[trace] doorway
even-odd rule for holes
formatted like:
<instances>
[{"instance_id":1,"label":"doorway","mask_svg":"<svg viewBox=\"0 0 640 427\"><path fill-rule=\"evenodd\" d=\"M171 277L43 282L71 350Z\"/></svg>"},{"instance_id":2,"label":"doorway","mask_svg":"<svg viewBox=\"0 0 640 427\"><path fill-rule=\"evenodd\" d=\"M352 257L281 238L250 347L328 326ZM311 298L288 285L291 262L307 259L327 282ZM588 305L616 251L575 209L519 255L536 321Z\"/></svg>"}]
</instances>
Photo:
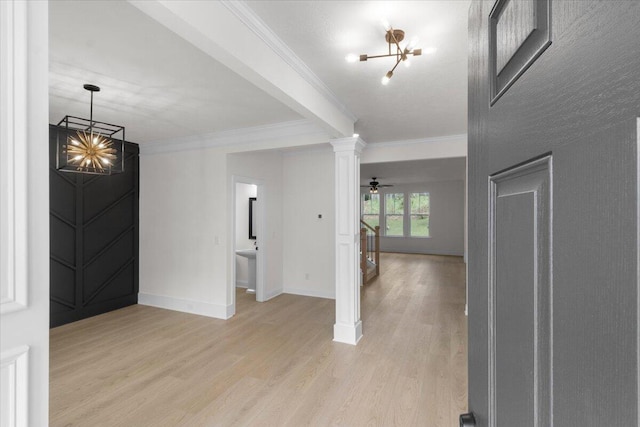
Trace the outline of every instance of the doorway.
<instances>
[{"instance_id":1,"label":"doorway","mask_svg":"<svg viewBox=\"0 0 640 427\"><path fill-rule=\"evenodd\" d=\"M265 253L266 245L261 245L266 235L265 186L263 181L259 179L234 175L231 182L232 190L232 212L231 216L232 224L231 252L232 266L231 282L229 286L229 291L232 298L233 313L236 311L236 291L245 292L250 295L255 295L255 301L264 302L265 263L266 257Z\"/></svg>"}]
</instances>

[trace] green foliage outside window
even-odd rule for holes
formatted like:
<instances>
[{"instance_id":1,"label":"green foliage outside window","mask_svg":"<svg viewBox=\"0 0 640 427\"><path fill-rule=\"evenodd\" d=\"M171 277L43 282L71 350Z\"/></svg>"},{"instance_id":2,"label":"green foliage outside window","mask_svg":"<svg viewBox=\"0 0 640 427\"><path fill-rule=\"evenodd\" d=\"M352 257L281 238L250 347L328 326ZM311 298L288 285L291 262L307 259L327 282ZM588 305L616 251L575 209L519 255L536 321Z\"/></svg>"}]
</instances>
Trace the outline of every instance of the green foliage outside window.
<instances>
[{"instance_id":1,"label":"green foliage outside window","mask_svg":"<svg viewBox=\"0 0 640 427\"><path fill-rule=\"evenodd\" d=\"M430 200L429 193L410 193L410 235L413 237L428 237L430 234L429 226L430 212Z\"/></svg>"},{"instance_id":2,"label":"green foliage outside window","mask_svg":"<svg viewBox=\"0 0 640 427\"><path fill-rule=\"evenodd\" d=\"M403 236L404 232L403 228L404 224L404 193L391 193L385 195L385 213L386 225L385 234L388 236Z\"/></svg>"},{"instance_id":3,"label":"green foliage outside window","mask_svg":"<svg viewBox=\"0 0 640 427\"><path fill-rule=\"evenodd\" d=\"M369 194L367 193L363 195L362 210L362 219L368 224L373 227L378 226L380 221L380 194Z\"/></svg>"}]
</instances>

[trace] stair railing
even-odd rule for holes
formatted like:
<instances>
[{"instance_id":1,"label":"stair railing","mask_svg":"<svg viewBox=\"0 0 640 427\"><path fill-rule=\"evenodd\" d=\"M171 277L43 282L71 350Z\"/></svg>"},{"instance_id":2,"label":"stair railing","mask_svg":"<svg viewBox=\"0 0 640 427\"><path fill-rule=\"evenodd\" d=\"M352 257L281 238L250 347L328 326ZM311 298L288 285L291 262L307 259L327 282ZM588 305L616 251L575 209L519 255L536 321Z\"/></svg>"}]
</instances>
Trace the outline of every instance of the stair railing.
<instances>
[{"instance_id":1,"label":"stair railing","mask_svg":"<svg viewBox=\"0 0 640 427\"><path fill-rule=\"evenodd\" d=\"M378 226L373 227L361 219L360 241L361 261L362 281L363 285L367 283L372 279L380 274L380 227Z\"/></svg>"}]
</instances>

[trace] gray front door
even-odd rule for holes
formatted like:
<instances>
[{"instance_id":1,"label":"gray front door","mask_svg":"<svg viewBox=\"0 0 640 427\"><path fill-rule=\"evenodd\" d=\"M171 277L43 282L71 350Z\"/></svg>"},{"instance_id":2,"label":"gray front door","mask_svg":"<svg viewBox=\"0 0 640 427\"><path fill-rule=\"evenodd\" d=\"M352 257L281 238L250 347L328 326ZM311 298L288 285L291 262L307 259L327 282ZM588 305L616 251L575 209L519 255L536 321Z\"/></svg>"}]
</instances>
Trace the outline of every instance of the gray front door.
<instances>
[{"instance_id":1,"label":"gray front door","mask_svg":"<svg viewBox=\"0 0 640 427\"><path fill-rule=\"evenodd\" d=\"M508 427L637 426L639 402L638 381L639 348L638 237L638 134L640 110L640 1L475 0L470 8L469 106L469 410L475 414L476 425Z\"/></svg>"}]
</instances>

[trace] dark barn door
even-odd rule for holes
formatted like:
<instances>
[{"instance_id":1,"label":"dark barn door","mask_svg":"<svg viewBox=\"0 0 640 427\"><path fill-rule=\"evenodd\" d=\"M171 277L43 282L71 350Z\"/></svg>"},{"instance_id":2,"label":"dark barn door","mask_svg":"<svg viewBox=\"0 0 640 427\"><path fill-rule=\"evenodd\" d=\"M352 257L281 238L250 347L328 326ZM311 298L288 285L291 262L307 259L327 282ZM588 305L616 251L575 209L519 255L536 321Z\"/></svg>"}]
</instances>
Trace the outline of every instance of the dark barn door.
<instances>
[{"instance_id":1,"label":"dark barn door","mask_svg":"<svg viewBox=\"0 0 640 427\"><path fill-rule=\"evenodd\" d=\"M470 9L469 112L469 405L478 426L533 427L638 426L638 315L638 118L640 114L640 1L499 0L473 2Z\"/></svg>"},{"instance_id":2,"label":"dark barn door","mask_svg":"<svg viewBox=\"0 0 640 427\"><path fill-rule=\"evenodd\" d=\"M53 327L137 303L138 285L138 226L139 150L137 144L125 143L125 173L103 176L56 171L56 138L55 127L51 125L50 132L50 325Z\"/></svg>"}]
</instances>

